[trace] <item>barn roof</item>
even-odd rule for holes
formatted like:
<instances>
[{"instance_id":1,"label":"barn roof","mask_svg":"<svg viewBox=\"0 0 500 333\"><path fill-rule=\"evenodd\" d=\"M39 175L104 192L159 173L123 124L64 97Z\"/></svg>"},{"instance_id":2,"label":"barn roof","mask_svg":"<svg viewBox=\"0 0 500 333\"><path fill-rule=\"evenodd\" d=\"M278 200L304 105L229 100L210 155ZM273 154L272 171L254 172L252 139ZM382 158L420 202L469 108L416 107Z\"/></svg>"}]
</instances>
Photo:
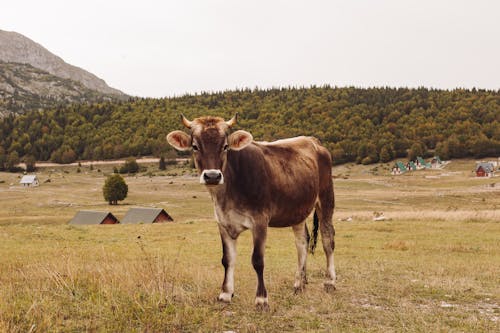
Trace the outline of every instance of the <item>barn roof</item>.
<instances>
[{"instance_id":1,"label":"barn roof","mask_svg":"<svg viewBox=\"0 0 500 333\"><path fill-rule=\"evenodd\" d=\"M130 224L149 223L153 223L158 216L163 212L168 217L173 220L165 210L161 208L131 208L127 213L123 219L121 224Z\"/></svg>"},{"instance_id":2,"label":"barn roof","mask_svg":"<svg viewBox=\"0 0 500 333\"><path fill-rule=\"evenodd\" d=\"M35 175L24 175L21 179L20 183L23 184L31 184L35 182L37 180L37 176Z\"/></svg>"},{"instance_id":3,"label":"barn roof","mask_svg":"<svg viewBox=\"0 0 500 333\"><path fill-rule=\"evenodd\" d=\"M69 222L69 224L78 225L93 225L100 224L109 216L115 220L119 223L118 219L110 212L90 211L86 210L82 210L77 212L75 216Z\"/></svg>"},{"instance_id":4,"label":"barn roof","mask_svg":"<svg viewBox=\"0 0 500 333\"><path fill-rule=\"evenodd\" d=\"M476 165L476 171L478 171L480 167L481 168L486 172L492 172L494 171L494 167L492 163L486 162L481 162Z\"/></svg>"}]
</instances>

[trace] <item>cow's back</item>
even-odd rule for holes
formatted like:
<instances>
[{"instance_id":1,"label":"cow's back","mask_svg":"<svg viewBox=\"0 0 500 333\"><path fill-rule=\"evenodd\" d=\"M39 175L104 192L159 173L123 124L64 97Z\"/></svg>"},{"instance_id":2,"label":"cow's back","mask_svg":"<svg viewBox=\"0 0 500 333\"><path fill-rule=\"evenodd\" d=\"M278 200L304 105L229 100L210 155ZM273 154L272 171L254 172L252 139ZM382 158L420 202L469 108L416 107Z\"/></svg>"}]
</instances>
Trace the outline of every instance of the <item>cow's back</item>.
<instances>
[{"instance_id":1,"label":"cow's back","mask_svg":"<svg viewBox=\"0 0 500 333\"><path fill-rule=\"evenodd\" d=\"M270 226L277 227L289 226L301 222L311 213L321 188L327 186L332 186L331 175L331 158L329 152L321 145L317 139L310 137L298 137L272 142L256 142L239 152L235 152L229 156L228 161L231 180L228 179L229 198L233 198L238 202L238 206L264 213L270 215Z\"/></svg>"}]
</instances>

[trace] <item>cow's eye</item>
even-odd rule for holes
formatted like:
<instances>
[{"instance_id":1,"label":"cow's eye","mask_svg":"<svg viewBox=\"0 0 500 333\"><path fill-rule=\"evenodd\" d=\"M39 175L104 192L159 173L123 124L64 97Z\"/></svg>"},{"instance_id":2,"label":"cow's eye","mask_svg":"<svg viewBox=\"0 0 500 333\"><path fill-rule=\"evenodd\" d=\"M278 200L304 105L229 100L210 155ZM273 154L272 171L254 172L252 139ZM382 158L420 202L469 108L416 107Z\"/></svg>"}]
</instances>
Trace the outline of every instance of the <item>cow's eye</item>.
<instances>
[{"instance_id":1,"label":"cow's eye","mask_svg":"<svg viewBox=\"0 0 500 333\"><path fill-rule=\"evenodd\" d=\"M199 149L197 145L193 144L192 147L192 148L194 151L198 151Z\"/></svg>"},{"instance_id":2,"label":"cow's eye","mask_svg":"<svg viewBox=\"0 0 500 333\"><path fill-rule=\"evenodd\" d=\"M227 151L229 147L228 147L227 143L225 146L224 144L223 150L226 151Z\"/></svg>"}]
</instances>

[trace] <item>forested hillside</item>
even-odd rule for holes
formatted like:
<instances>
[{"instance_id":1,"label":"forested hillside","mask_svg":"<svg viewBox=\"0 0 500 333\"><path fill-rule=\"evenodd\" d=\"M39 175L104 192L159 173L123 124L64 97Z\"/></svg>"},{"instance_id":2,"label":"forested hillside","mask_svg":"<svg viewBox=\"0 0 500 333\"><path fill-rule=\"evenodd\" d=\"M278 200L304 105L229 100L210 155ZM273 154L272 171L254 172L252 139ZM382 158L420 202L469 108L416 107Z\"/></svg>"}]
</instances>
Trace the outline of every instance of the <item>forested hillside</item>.
<instances>
[{"instance_id":1,"label":"forested hillside","mask_svg":"<svg viewBox=\"0 0 500 333\"><path fill-rule=\"evenodd\" d=\"M251 132L256 140L271 140L300 135L312 135L317 137L330 149L336 164L351 161L368 164L379 161L389 161L394 158L437 153L443 158L496 156L500 154L500 91L468 90L461 89L450 91L421 89L391 88L335 88L326 86L322 87L257 90L242 90L159 99L137 99L126 102L109 102L93 105L72 105L42 112L32 112L18 116L9 116L0 121L0 168L7 160L27 156L41 160L51 160L65 163L80 159L108 159L152 154L174 156L164 137L169 131L183 128L178 118L182 112L189 118L205 115L217 115L228 119L237 111L240 115L237 127Z\"/></svg>"}]
</instances>

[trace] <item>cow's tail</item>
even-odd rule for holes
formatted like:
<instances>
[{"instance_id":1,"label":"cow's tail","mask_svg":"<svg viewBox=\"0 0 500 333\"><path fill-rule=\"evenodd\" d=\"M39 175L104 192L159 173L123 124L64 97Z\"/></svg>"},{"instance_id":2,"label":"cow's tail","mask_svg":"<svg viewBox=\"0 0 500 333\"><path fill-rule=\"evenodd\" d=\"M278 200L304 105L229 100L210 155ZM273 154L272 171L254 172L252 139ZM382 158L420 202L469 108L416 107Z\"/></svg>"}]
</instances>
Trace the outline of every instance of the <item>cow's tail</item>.
<instances>
[{"instance_id":1,"label":"cow's tail","mask_svg":"<svg viewBox=\"0 0 500 333\"><path fill-rule=\"evenodd\" d=\"M318 231L319 225L319 221L318 216L316 210L314 213L313 219L313 223L312 238L309 243L309 250L311 254L315 254L314 253L317 243Z\"/></svg>"}]
</instances>

